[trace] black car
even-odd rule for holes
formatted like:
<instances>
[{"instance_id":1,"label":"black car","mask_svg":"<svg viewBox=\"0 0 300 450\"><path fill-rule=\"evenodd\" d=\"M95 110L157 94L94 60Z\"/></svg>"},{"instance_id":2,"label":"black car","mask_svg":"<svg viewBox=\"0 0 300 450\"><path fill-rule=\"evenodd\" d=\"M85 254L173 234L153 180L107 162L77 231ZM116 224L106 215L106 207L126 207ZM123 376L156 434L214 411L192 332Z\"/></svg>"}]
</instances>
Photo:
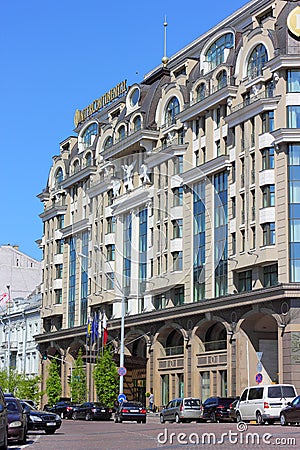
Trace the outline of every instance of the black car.
<instances>
[{"instance_id":1,"label":"black car","mask_svg":"<svg viewBox=\"0 0 300 450\"><path fill-rule=\"evenodd\" d=\"M236 398L229 406L229 417L233 422L237 422L237 419L236 408L239 401L239 398Z\"/></svg>"},{"instance_id":2,"label":"black car","mask_svg":"<svg viewBox=\"0 0 300 450\"><path fill-rule=\"evenodd\" d=\"M296 396L293 401L288 403L286 407L281 410L280 415L280 422L282 426L285 426L292 423L300 423L300 396Z\"/></svg>"},{"instance_id":3,"label":"black car","mask_svg":"<svg viewBox=\"0 0 300 450\"><path fill-rule=\"evenodd\" d=\"M28 430L44 430L46 434L54 434L57 429L60 428L62 422L60 416L54 413L46 411L40 411L34 408L29 404L21 400L22 407L27 416Z\"/></svg>"},{"instance_id":4,"label":"black car","mask_svg":"<svg viewBox=\"0 0 300 450\"><path fill-rule=\"evenodd\" d=\"M209 420L213 422L219 422L223 420L232 420L229 415L230 409L230 405L237 399L235 398L215 397L211 397L207 399L202 405L202 409L201 418L204 420Z\"/></svg>"},{"instance_id":5,"label":"black car","mask_svg":"<svg viewBox=\"0 0 300 450\"><path fill-rule=\"evenodd\" d=\"M7 419L7 409L5 399L2 391L0 387L0 449L3 450L7 450L8 432L7 426L8 428Z\"/></svg>"},{"instance_id":6,"label":"black car","mask_svg":"<svg viewBox=\"0 0 300 450\"><path fill-rule=\"evenodd\" d=\"M25 444L27 437L27 419L26 414L23 410L22 406L20 402L17 398L11 396L5 395L5 399L7 407L8 434L8 439L17 440L21 444Z\"/></svg>"},{"instance_id":7,"label":"black car","mask_svg":"<svg viewBox=\"0 0 300 450\"><path fill-rule=\"evenodd\" d=\"M45 405L44 410L58 414L62 419L71 419L73 413L74 407L78 406L79 405L70 401L59 401L53 406Z\"/></svg>"},{"instance_id":8,"label":"black car","mask_svg":"<svg viewBox=\"0 0 300 450\"><path fill-rule=\"evenodd\" d=\"M138 402L124 402L119 405L119 406L115 413L115 415L114 419L115 423L121 423L124 421L137 421L137 423L146 423L146 414L147 412L145 406Z\"/></svg>"},{"instance_id":9,"label":"black car","mask_svg":"<svg viewBox=\"0 0 300 450\"><path fill-rule=\"evenodd\" d=\"M111 416L112 416L112 412L111 408L109 408L100 403L96 402L86 402L76 407L74 407L72 415L73 420L81 419L90 420L110 420Z\"/></svg>"}]
</instances>

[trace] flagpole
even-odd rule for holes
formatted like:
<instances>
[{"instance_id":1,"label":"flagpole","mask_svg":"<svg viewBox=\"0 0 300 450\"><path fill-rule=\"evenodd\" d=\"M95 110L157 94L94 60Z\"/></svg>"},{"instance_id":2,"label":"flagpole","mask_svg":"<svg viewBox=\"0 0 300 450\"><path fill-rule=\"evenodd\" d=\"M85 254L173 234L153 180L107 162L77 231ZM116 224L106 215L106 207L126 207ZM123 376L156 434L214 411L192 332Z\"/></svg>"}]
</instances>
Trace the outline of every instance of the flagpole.
<instances>
[{"instance_id":1,"label":"flagpole","mask_svg":"<svg viewBox=\"0 0 300 450\"><path fill-rule=\"evenodd\" d=\"M124 367L124 334L125 326L125 296L123 292L122 291L121 308L121 332L120 353L120 367ZM119 387L119 394L123 394L124 376L120 374Z\"/></svg>"}]
</instances>

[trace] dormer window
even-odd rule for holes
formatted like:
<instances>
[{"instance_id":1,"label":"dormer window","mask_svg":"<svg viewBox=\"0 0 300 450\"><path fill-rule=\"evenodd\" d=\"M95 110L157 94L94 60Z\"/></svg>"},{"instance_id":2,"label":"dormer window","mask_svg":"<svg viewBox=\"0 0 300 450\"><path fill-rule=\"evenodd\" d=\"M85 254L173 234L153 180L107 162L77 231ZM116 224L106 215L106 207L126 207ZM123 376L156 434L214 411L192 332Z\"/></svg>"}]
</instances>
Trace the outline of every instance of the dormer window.
<instances>
[{"instance_id":1,"label":"dormer window","mask_svg":"<svg viewBox=\"0 0 300 450\"><path fill-rule=\"evenodd\" d=\"M112 136L108 136L105 141L104 144L103 149L105 150L109 148L113 145L113 141Z\"/></svg>"},{"instance_id":2,"label":"dormer window","mask_svg":"<svg viewBox=\"0 0 300 450\"><path fill-rule=\"evenodd\" d=\"M261 75L262 75L262 70L268 60L267 50L263 44L260 44L255 47L250 56L248 61L247 72L247 76L251 79L255 78Z\"/></svg>"},{"instance_id":3,"label":"dormer window","mask_svg":"<svg viewBox=\"0 0 300 450\"><path fill-rule=\"evenodd\" d=\"M206 87L205 83L201 83L197 88L196 93L196 97L197 101L200 101L204 99L205 97L206 91Z\"/></svg>"},{"instance_id":4,"label":"dormer window","mask_svg":"<svg viewBox=\"0 0 300 450\"><path fill-rule=\"evenodd\" d=\"M58 168L55 174L55 187L58 188L60 187L62 182L64 178L62 169L60 168Z\"/></svg>"},{"instance_id":5,"label":"dormer window","mask_svg":"<svg viewBox=\"0 0 300 450\"><path fill-rule=\"evenodd\" d=\"M134 119L133 124L134 132L139 131L141 128L141 118L142 117L138 116Z\"/></svg>"},{"instance_id":6,"label":"dormer window","mask_svg":"<svg viewBox=\"0 0 300 450\"><path fill-rule=\"evenodd\" d=\"M217 80L217 88L220 89L226 86L227 84L227 74L226 70L221 70L223 71L219 72L216 78Z\"/></svg>"},{"instance_id":7,"label":"dormer window","mask_svg":"<svg viewBox=\"0 0 300 450\"><path fill-rule=\"evenodd\" d=\"M211 45L206 54L206 60L208 63L208 70L212 70L213 69L224 62L226 53L225 54L225 49L229 49L233 47L233 34L231 33L227 33L218 39Z\"/></svg>"},{"instance_id":8,"label":"dormer window","mask_svg":"<svg viewBox=\"0 0 300 450\"><path fill-rule=\"evenodd\" d=\"M126 135L126 132L125 127L123 124L118 130L118 139L119 141L125 139Z\"/></svg>"},{"instance_id":9,"label":"dormer window","mask_svg":"<svg viewBox=\"0 0 300 450\"><path fill-rule=\"evenodd\" d=\"M85 149L91 146L94 141L96 134L97 136L98 130L98 125L95 123L93 123L85 130L82 136L83 148Z\"/></svg>"},{"instance_id":10,"label":"dormer window","mask_svg":"<svg viewBox=\"0 0 300 450\"><path fill-rule=\"evenodd\" d=\"M172 97L167 106L165 114L165 122L166 126L171 126L169 125L175 124L176 120L176 116L180 111L179 101L178 100L176 96Z\"/></svg>"}]
</instances>

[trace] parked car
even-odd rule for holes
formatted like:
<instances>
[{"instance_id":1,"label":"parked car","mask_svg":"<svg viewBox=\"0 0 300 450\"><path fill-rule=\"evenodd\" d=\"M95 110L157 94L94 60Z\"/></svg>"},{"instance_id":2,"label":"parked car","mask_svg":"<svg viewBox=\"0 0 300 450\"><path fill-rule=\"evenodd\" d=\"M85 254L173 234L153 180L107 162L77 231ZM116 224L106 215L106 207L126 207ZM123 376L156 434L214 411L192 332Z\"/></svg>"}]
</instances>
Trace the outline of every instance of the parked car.
<instances>
[{"instance_id":1,"label":"parked car","mask_svg":"<svg viewBox=\"0 0 300 450\"><path fill-rule=\"evenodd\" d=\"M237 422L236 412L236 408L238 404L239 398L238 398L232 402L229 406L229 417L233 422Z\"/></svg>"},{"instance_id":2,"label":"parked car","mask_svg":"<svg viewBox=\"0 0 300 450\"><path fill-rule=\"evenodd\" d=\"M7 408L4 396L1 387L0 389L0 450L5 450L7 449L8 435L8 431L7 412Z\"/></svg>"},{"instance_id":3,"label":"parked car","mask_svg":"<svg viewBox=\"0 0 300 450\"><path fill-rule=\"evenodd\" d=\"M232 397L225 398L227 397L211 397L206 399L201 408L201 418L204 420L209 420L213 422L219 422L225 420L231 420L229 414L230 409L230 405L236 400Z\"/></svg>"},{"instance_id":4,"label":"parked car","mask_svg":"<svg viewBox=\"0 0 300 450\"><path fill-rule=\"evenodd\" d=\"M243 392L238 403L236 410L237 421L248 421L255 420L259 424L263 424L265 421L271 424L280 419L280 413L283 408L296 397L297 394L294 386L287 384L271 384L273 385L257 386L251 386L246 388Z\"/></svg>"},{"instance_id":5,"label":"parked car","mask_svg":"<svg viewBox=\"0 0 300 450\"><path fill-rule=\"evenodd\" d=\"M21 400L21 405L23 409L27 416L28 429L33 430L44 430L46 434L54 434L57 429L60 428L62 422L60 416L54 413L46 411L40 411L36 409L26 402Z\"/></svg>"},{"instance_id":6,"label":"parked car","mask_svg":"<svg viewBox=\"0 0 300 450\"><path fill-rule=\"evenodd\" d=\"M146 423L146 417L147 413L146 408L142 403L138 402L122 402L116 410L114 419L115 423L121 423L124 421L137 421L137 423Z\"/></svg>"},{"instance_id":7,"label":"parked car","mask_svg":"<svg viewBox=\"0 0 300 450\"><path fill-rule=\"evenodd\" d=\"M297 396L292 402L288 402L287 406L281 410L280 415L280 422L283 427L292 423L300 423L300 396Z\"/></svg>"},{"instance_id":8,"label":"parked car","mask_svg":"<svg viewBox=\"0 0 300 450\"><path fill-rule=\"evenodd\" d=\"M110 420L112 414L112 410L108 407L107 407L100 403L96 402L86 402L78 406L74 407L72 415L73 420L81 419L90 420Z\"/></svg>"},{"instance_id":9,"label":"parked car","mask_svg":"<svg viewBox=\"0 0 300 450\"><path fill-rule=\"evenodd\" d=\"M37 409L37 405L36 404L33 400L27 399L20 399L21 402L25 402L32 406L33 408Z\"/></svg>"},{"instance_id":10,"label":"parked car","mask_svg":"<svg viewBox=\"0 0 300 450\"><path fill-rule=\"evenodd\" d=\"M58 414L63 419L71 419L73 413L74 407L79 406L79 405L70 401L60 401L53 405L52 407L48 405L45 405L44 410L50 412L52 412Z\"/></svg>"},{"instance_id":11,"label":"parked car","mask_svg":"<svg viewBox=\"0 0 300 450\"><path fill-rule=\"evenodd\" d=\"M8 439L17 440L21 444L25 444L27 437L27 419L26 414L23 410L22 406L19 399L5 395L5 399L7 407L8 432Z\"/></svg>"},{"instance_id":12,"label":"parked car","mask_svg":"<svg viewBox=\"0 0 300 450\"><path fill-rule=\"evenodd\" d=\"M174 422L178 423L183 422L188 422L195 421L199 422L201 418L201 400L198 398L179 398L169 401L168 403L162 410L160 413L160 422L163 423L166 421Z\"/></svg>"}]
</instances>

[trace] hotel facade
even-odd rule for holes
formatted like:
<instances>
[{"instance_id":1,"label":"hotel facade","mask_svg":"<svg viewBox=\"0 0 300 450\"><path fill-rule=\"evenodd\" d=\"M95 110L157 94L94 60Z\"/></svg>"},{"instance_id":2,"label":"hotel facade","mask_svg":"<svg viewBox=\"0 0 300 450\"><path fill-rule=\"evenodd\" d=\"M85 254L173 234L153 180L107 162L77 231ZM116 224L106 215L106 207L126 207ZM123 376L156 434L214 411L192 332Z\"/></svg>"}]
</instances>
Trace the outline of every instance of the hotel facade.
<instances>
[{"instance_id":1,"label":"hotel facade","mask_svg":"<svg viewBox=\"0 0 300 450\"><path fill-rule=\"evenodd\" d=\"M117 365L120 351L121 299L125 302L125 363L124 392L128 398L144 401L145 392L153 390L158 407L176 396L197 396L204 400L211 395L230 396L239 395L245 386L256 384L256 374L261 373L263 385L275 382L293 383L300 391L300 39L300 1L253 0L188 45L147 74L141 82L131 85L123 81L82 110L76 110L74 134L60 143L60 153L54 157L46 187L38 196L45 207L40 216L45 226L40 245L43 249L42 332L37 338L40 351L59 359L64 397L69 396L68 375L80 348L85 356L89 387L89 399L95 398L92 371L99 344L87 349L86 324L98 312L108 317L108 340L114 348ZM44 384L48 361L41 363Z\"/></svg>"}]
</instances>

